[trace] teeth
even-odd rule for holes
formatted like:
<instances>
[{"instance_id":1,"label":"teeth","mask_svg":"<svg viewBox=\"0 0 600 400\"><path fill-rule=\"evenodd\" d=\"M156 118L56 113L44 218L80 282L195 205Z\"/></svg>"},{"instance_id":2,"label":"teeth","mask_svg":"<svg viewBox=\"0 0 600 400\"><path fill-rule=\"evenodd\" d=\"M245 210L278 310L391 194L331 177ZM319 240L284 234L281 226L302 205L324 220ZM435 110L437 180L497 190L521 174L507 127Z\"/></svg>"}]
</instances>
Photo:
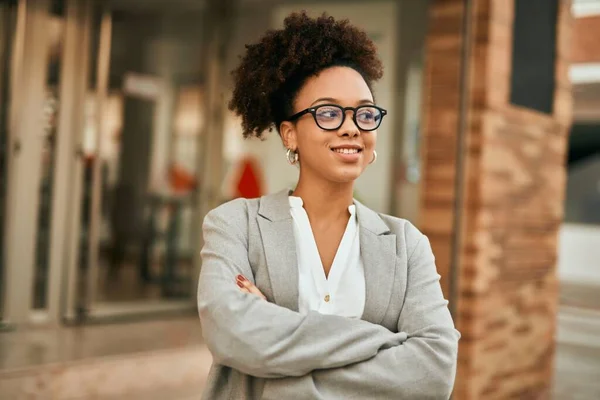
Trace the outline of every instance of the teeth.
<instances>
[{"instance_id":1,"label":"teeth","mask_svg":"<svg viewBox=\"0 0 600 400\"><path fill-rule=\"evenodd\" d=\"M338 149L332 149L336 152L344 154L353 154L358 153L358 149L350 149L344 148L340 148Z\"/></svg>"}]
</instances>

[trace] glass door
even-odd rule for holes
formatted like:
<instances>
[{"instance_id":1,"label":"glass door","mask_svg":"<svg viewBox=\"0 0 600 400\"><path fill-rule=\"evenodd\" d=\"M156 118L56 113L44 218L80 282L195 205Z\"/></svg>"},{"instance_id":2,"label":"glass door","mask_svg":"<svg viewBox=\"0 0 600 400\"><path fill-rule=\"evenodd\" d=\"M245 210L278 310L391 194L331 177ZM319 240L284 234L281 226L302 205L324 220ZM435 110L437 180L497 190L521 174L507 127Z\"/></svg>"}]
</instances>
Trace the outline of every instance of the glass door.
<instances>
[{"instance_id":1,"label":"glass door","mask_svg":"<svg viewBox=\"0 0 600 400\"><path fill-rule=\"evenodd\" d=\"M97 318L175 310L190 310L194 308L196 269L194 265L195 237L200 220L195 218L199 151L204 86L201 71L202 31L197 21L202 18L201 10L171 12L167 9L153 10L128 9L126 1L95 11L90 48L91 54L90 90L85 94L83 128L80 139L81 155L78 167L80 174L72 183L77 189L71 191L78 214L72 223L71 252L66 318Z\"/></svg>"},{"instance_id":2,"label":"glass door","mask_svg":"<svg viewBox=\"0 0 600 400\"><path fill-rule=\"evenodd\" d=\"M407 219L413 223L418 225L421 187L421 150L420 146L421 130L421 107L423 67L421 53L411 59L406 76L404 110L404 124L402 132L401 143L401 174L397 178L395 189L396 205L394 212L403 218Z\"/></svg>"},{"instance_id":3,"label":"glass door","mask_svg":"<svg viewBox=\"0 0 600 400\"><path fill-rule=\"evenodd\" d=\"M10 64L10 77L8 83L8 115L4 116L7 129L5 148L5 203L3 209L3 268L4 298L3 317L8 323L19 324L30 323L33 304L33 292L36 256L36 239L39 211L39 190L42 173L42 157L46 134L43 110L46 103L46 89L48 73L48 62L50 51L49 23L50 4L49 0L19 0L16 5L16 11L8 11L8 19L15 21L14 36L10 45L10 60L4 62ZM10 29L3 24L2 29Z\"/></svg>"},{"instance_id":4,"label":"glass door","mask_svg":"<svg viewBox=\"0 0 600 400\"><path fill-rule=\"evenodd\" d=\"M53 0L48 10L46 21L46 29L48 33L48 53L46 63L46 81L44 87L44 102L42 112L44 124L42 134L42 151L38 161L40 165L40 181L38 191L39 201L38 208L34 266L33 277L32 306L34 310L46 310L48 306L48 288L50 273L51 227L54 187L54 177L59 116L60 88L61 75L65 41L66 15L67 0Z\"/></svg>"},{"instance_id":5,"label":"glass door","mask_svg":"<svg viewBox=\"0 0 600 400\"><path fill-rule=\"evenodd\" d=\"M19 0L2 4L2 43L11 42L7 52L6 45L2 45L1 89L2 97L2 156L0 161L6 166L2 168L3 202L2 213L3 248L4 320L15 325L43 322L58 322L62 297L61 282L64 277L66 233L65 224L70 209L65 195L70 189L68 184L74 156L72 138L77 112L76 91L85 85L86 72L81 49L85 44L91 0ZM15 36L6 39L3 33L12 31Z\"/></svg>"},{"instance_id":6,"label":"glass door","mask_svg":"<svg viewBox=\"0 0 600 400\"><path fill-rule=\"evenodd\" d=\"M10 63L12 59L11 54L13 48L16 26L17 7L16 3L10 2L0 2L0 277L4 277L4 226L6 206L7 175L8 159L9 152L8 145L9 111L10 99L10 79L11 73ZM5 279L0 279L0 321L2 320L4 287Z\"/></svg>"}]
</instances>

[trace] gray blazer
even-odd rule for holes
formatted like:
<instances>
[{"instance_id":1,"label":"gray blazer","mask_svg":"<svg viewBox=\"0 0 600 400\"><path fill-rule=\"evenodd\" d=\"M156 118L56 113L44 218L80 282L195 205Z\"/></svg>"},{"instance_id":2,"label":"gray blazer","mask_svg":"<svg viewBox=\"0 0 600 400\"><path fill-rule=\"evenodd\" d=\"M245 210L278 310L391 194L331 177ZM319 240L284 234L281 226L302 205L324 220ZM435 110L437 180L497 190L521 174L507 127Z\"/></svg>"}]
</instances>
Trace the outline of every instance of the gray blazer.
<instances>
[{"instance_id":1,"label":"gray blazer","mask_svg":"<svg viewBox=\"0 0 600 400\"><path fill-rule=\"evenodd\" d=\"M311 312L305 316L298 313L298 269L293 227L286 190L260 199L236 199L209 212L203 223L204 246L201 252L202 263L198 291L198 307L205 341L214 358L203 398L213 400L246 399L448 399L455 379L459 333L455 328L441 290L432 252L428 239L406 220L378 214L356 201L362 255L365 270L366 302L362 319L354 319ZM269 301L239 291L234 278L240 273L255 283Z\"/></svg>"}]
</instances>

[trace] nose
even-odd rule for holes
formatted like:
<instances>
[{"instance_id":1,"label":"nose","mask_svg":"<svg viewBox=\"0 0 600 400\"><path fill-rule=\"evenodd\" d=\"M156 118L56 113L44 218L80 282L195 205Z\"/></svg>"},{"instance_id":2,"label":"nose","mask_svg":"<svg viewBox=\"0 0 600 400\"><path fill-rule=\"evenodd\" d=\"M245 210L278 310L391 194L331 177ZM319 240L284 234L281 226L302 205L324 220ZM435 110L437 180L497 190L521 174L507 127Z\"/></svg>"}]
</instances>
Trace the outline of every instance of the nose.
<instances>
[{"instance_id":1,"label":"nose","mask_svg":"<svg viewBox=\"0 0 600 400\"><path fill-rule=\"evenodd\" d=\"M354 137L360 135L360 130L354 121L354 111L350 110L345 110L345 119L342 125L338 131L339 136L343 136Z\"/></svg>"}]
</instances>

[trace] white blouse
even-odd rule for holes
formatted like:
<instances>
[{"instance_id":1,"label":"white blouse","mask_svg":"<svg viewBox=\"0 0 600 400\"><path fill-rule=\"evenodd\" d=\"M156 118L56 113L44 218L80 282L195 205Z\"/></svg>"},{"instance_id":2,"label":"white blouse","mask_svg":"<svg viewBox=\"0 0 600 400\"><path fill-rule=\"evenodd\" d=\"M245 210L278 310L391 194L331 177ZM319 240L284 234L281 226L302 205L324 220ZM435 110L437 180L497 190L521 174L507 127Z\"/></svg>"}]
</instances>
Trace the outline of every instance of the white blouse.
<instances>
[{"instance_id":1,"label":"white blouse","mask_svg":"<svg viewBox=\"0 0 600 400\"><path fill-rule=\"evenodd\" d=\"M303 207L302 199L294 196L289 196L290 209L294 222L294 231L298 261L299 281L299 312L305 314L312 310L326 314L357 318L362 316L365 304L365 283L364 268L360 252L359 231L355 205L349 206L350 217L343 236L333 261L328 277L326 277L307 213Z\"/></svg>"}]
</instances>

